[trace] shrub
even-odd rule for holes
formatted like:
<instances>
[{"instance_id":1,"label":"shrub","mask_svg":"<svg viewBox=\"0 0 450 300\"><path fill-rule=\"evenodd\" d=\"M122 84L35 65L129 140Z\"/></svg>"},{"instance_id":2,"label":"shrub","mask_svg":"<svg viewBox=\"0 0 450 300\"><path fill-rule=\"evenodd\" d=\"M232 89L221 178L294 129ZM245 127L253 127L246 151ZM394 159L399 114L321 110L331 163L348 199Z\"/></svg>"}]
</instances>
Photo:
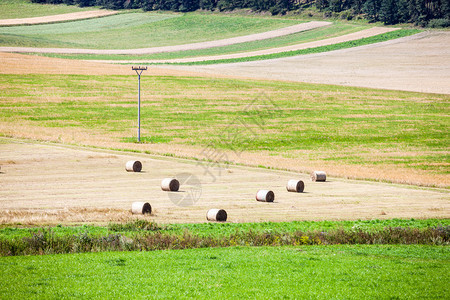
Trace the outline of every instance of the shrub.
<instances>
[{"instance_id":1,"label":"shrub","mask_svg":"<svg viewBox=\"0 0 450 300\"><path fill-rule=\"evenodd\" d=\"M429 21L427 27L434 28L445 28L450 27L450 19L433 19Z\"/></svg>"},{"instance_id":2,"label":"shrub","mask_svg":"<svg viewBox=\"0 0 450 300\"><path fill-rule=\"evenodd\" d=\"M252 230L244 231L237 231L229 235L211 234L207 236L199 236L186 229L183 233L176 234L162 231L155 223L143 220L139 220L126 224L109 224L110 230L134 232L132 238L120 232L103 236L96 236L86 231L77 235L69 235L57 236L51 228L43 229L33 233L28 237L8 239L0 239L0 256L27 255L36 255L63 253L97 252L106 251L145 251L169 249L184 249L214 247L247 246L264 246L340 244L415 244L446 245L450 244L450 226L429 227L424 229L403 227L387 227L376 231L363 230L359 228L347 229L335 229L327 232L321 231L312 231L308 232L298 231L292 233L288 232L275 232L269 231L257 232Z\"/></svg>"}]
</instances>

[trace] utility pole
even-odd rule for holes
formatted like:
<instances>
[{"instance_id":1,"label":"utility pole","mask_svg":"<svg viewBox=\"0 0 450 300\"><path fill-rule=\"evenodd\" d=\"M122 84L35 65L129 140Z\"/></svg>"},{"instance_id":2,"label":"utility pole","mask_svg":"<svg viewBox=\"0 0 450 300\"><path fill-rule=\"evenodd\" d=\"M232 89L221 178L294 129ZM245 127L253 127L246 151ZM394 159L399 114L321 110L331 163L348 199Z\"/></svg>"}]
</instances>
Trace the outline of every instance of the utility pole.
<instances>
[{"instance_id":1,"label":"utility pole","mask_svg":"<svg viewBox=\"0 0 450 300\"><path fill-rule=\"evenodd\" d=\"M138 142L140 142L140 105L141 101L140 92L140 79L141 75L144 70L147 70L147 67L143 67L140 66L136 67L132 67L132 70L135 70L138 76Z\"/></svg>"}]
</instances>

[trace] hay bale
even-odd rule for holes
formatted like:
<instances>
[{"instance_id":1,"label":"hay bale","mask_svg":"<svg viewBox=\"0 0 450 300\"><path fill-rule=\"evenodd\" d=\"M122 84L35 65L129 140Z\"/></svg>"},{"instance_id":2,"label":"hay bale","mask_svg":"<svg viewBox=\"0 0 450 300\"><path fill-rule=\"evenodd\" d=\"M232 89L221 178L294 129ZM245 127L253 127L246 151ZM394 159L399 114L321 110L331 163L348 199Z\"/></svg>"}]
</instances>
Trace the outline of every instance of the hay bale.
<instances>
[{"instance_id":1,"label":"hay bale","mask_svg":"<svg viewBox=\"0 0 450 300\"><path fill-rule=\"evenodd\" d=\"M150 204L147 202L134 202L133 201L131 210L132 214L151 214L152 209Z\"/></svg>"},{"instance_id":2,"label":"hay bale","mask_svg":"<svg viewBox=\"0 0 450 300\"><path fill-rule=\"evenodd\" d=\"M312 181L319 181L323 182L326 181L326 173L323 171L315 171L311 173L311 177Z\"/></svg>"},{"instance_id":3,"label":"hay bale","mask_svg":"<svg viewBox=\"0 0 450 300\"><path fill-rule=\"evenodd\" d=\"M273 202L274 200L274 192L269 190L259 190L256 195L256 199L257 201L266 202Z\"/></svg>"},{"instance_id":4,"label":"hay bale","mask_svg":"<svg viewBox=\"0 0 450 300\"><path fill-rule=\"evenodd\" d=\"M128 161L125 168L127 172L140 172L142 169L142 163L139 161Z\"/></svg>"},{"instance_id":5,"label":"hay bale","mask_svg":"<svg viewBox=\"0 0 450 300\"><path fill-rule=\"evenodd\" d=\"M304 182L300 180L299 180L291 179L293 180L289 180L286 187L287 191L292 192L296 192L300 193L303 192L304 188Z\"/></svg>"},{"instance_id":6,"label":"hay bale","mask_svg":"<svg viewBox=\"0 0 450 300\"><path fill-rule=\"evenodd\" d=\"M225 210L221 209L209 209L206 216L207 220L212 221L216 221L225 222L227 219L227 214Z\"/></svg>"},{"instance_id":7,"label":"hay bale","mask_svg":"<svg viewBox=\"0 0 450 300\"><path fill-rule=\"evenodd\" d=\"M178 180L174 178L164 178L161 183L161 187L163 191L178 191L180 185Z\"/></svg>"}]
</instances>

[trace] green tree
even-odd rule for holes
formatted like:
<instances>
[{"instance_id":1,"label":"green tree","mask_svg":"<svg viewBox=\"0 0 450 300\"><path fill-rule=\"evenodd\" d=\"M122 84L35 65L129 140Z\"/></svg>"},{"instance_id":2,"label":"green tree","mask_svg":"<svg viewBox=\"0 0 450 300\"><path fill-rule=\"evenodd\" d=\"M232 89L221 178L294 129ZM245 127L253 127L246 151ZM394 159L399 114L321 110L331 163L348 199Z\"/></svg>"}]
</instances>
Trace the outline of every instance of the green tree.
<instances>
[{"instance_id":1,"label":"green tree","mask_svg":"<svg viewBox=\"0 0 450 300\"><path fill-rule=\"evenodd\" d=\"M397 7L398 11L398 21L401 23L405 23L409 21L411 17L408 4L409 0L399 0L398 3Z\"/></svg>"},{"instance_id":2,"label":"green tree","mask_svg":"<svg viewBox=\"0 0 450 300\"><path fill-rule=\"evenodd\" d=\"M328 8L329 6L329 1L327 0L316 0L315 2L315 6L320 10L324 10Z\"/></svg>"},{"instance_id":3,"label":"green tree","mask_svg":"<svg viewBox=\"0 0 450 300\"><path fill-rule=\"evenodd\" d=\"M398 23L398 10L397 1L395 0L382 0L380 10L379 17L382 22L386 25L390 25Z\"/></svg>"},{"instance_id":4,"label":"green tree","mask_svg":"<svg viewBox=\"0 0 450 300\"><path fill-rule=\"evenodd\" d=\"M365 13L368 20L374 22L379 20L379 13L381 4L381 0L367 0L363 6L363 12Z\"/></svg>"}]
</instances>

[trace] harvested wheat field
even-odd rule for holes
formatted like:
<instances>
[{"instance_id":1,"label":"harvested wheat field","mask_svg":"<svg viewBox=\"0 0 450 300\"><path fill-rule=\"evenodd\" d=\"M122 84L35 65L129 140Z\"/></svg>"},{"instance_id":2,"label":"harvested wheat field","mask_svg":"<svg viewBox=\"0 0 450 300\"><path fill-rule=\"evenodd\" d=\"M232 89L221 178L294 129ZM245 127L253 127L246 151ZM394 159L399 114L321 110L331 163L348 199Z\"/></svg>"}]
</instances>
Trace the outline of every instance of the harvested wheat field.
<instances>
[{"instance_id":1,"label":"harvested wheat field","mask_svg":"<svg viewBox=\"0 0 450 300\"><path fill-rule=\"evenodd\" d=\"M226 210L229 222L281 221L298 220L337 220L415 218L450 218L450 207L448 191L443 189L427 189L399 185L328 178L326 182L312 182L308 174L304 174L234 166L220 169L218 165L193 161L138 154L88 149L5 139L1 139L0 148L1 157L0 164L0 208L2 224L20 223L25 225L91 222L100 223L112 221L124 221L137 218L145 218L161 223L206 222L206 211L213 207ZM149 202L152 207L152 216L137 216L131 214L131 204L137 201ZM175 176L181 183L179 192L166 192L161 190L161 179ZM260 189L271 189L275 194L275 201L271 203L257 202L254 195ZM304 193L288 193L285 186L290 179L304 180L305 186ZM142 161L142 172L125 172L125 163L130 160Z\"/></svg>"}]
</instances>

